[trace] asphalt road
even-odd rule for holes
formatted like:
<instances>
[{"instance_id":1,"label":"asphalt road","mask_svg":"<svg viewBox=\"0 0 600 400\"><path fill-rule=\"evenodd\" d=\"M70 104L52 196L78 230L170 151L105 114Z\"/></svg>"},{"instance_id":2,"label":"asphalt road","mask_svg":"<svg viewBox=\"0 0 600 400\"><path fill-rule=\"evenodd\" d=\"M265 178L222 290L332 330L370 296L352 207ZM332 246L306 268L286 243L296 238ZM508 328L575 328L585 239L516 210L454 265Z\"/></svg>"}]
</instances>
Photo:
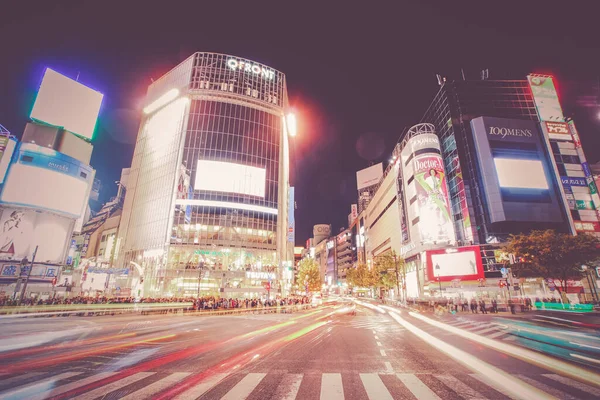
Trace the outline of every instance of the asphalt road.
<instances>
[{"instance_id":1,"label":"asphalt road","mask_svg":"<svg viewBox=\"0 0 600 400\"><path fill-rule=\"evenodd\" d=\"M352 312L352 303L341 301L310 310L291 314L254 314L234 316L148 315L0 319L0 399L234 399L436 399L547 399L600 399L600 377L594 363L600 363L593 348L581 353L591 360L568 358L522 345L509 330L489 318L419 315L403 310L362 302L354 305L356 312Z\"/></svg>"}]
</instances>

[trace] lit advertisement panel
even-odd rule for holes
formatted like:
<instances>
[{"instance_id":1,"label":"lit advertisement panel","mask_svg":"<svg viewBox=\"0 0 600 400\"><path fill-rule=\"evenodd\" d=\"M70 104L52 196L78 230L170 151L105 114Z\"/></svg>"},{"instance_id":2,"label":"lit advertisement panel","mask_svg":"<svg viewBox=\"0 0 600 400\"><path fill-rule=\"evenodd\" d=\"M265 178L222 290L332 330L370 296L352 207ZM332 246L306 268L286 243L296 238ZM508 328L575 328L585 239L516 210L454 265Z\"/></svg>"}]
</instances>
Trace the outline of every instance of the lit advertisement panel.
<instances>
[{"instance_id":1,"label":"lit advertisement panel","mask_svg":"<svg viewBox=\"0 0 600 400\"><path fill-rule=\"evenodd\" d=\"M70 157L52 150L29 143L21 143L18 150L18 158L10 167L0 198L0 202L26 207L33 207L60 213L76 218L80 217L84 210L93 177L93 169Z\"/></svg>"},{"instance_id":2,"label":"lit advertisement panel","mask_svg":"<svg viewBox=\"0 0 600 400\"><path fill-rule=\"evenodd\" d=\"M26 257L31 260L34 249L37 245L36 262L63 263L67 245L71 236L74 220L47 213L40 213L35 211L8 207L3 209L0 218L0 259L21 260Z\"/></svg>"},{"instance_id":3,"label":"lit advertisement panel","mask_svg":"<svg viewBox=\"0 0 600 400\"><path fill-rule=\"evenodd\" d=\"M437 154L425 154L414 158L413 164L414 168L414 179L416 183L416 190L419 207L419 230L421 235L421 239L425 242L443 241L454 240L454 234L446 182L446 177L444 169L442 157Z\"/></svg>"},{"instance_id":4,"label":"lit advertisement panel","mask_svg":"<svg viewBox=\"0 0 600 400\"><path fill-rule=\"evenodd\" d=\"M539 116L542 121L556 121L563 122L564 118L552 76L539 76L529 75L528 78L529 83L534 99Z\"/></svg>"},{"instance_id":5,"label":"lit advertisement panel","mask_svg":"<svg viewBox=\"0 0 600 400\"><path fill-rule=\"evenodd\" d=\"M34 120L41 121L51 125L58 126L85 138L92 139L103 96L104 95L51 69L47 67L30 116Z\"/></svg>"},{"instance_id":6,"label":"lit advertisement panel","mask_svg":"<svg viewBox=\"0 0 600 400\"><path fill-rule=\"evenodd\" d=\"M266 169L246 165L227 162L207 160L198 160L194 188L196 190L217 191L222 192L243 194L252 196L265 197L266 175Z\"/></svg>"},{"instance_id":7,"label":"lit advertisement panel","mask_svg":"<svg viewBox=\"0 0 600 400\"><path fill-rule=\"evenodd\" d=\"M289 187L288 192L288 226L287 241L293 243L295 242L295 187Z\"/></svg>"},{"instance_id":8,"label":"lit advertisement panel","mask_svg":"<svg viewBox=\"0 0 600 400\"><path fill-rule=\"evenodd\" d=\"M494 158L494 162L496 167L499 183L501 187L516 188L541 189L545 190L549 189L542 162L538 160L507 159L502 158Z\"/></svg>"},{"instance_id":9,"label":"lit advertisement panel","mask_svg":"<svg viewBox=\"0 0 600 400\"><path fill-rule=\"evenodd\" d=\"M356 172L357 182L357 188L359 191L362 189L379 183L383 177L383 166L382 162L377 164L361 170Z\"/></svg>"},{"instance_id":10,"label":"lit advertisement panel","mask_svg":"<svg viewBox=\"0 0 600 400\"><path fill-rule=\"evenodd\" d=\"M469 246L453 249L427 251L427 271L429 281L450 281L455 279L468 280L476 280L480 278L484 278L483 264L478 246Z\"/></svg>"}]
</instances>

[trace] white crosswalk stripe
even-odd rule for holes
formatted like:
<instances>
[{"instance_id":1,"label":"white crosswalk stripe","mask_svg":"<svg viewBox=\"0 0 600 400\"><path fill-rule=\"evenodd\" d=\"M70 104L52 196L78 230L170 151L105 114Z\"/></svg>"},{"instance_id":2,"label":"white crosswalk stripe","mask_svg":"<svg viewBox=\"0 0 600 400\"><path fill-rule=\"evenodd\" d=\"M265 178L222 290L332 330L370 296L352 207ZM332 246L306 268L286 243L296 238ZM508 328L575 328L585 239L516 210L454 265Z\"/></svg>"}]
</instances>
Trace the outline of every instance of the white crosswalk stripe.
<instances>
[{"instance_id":1,"label":"white crosswalk stripe","mask_svg":"<svg viewBox=\"0 0 600 400\"><path fill-rule=\"evenodd\" d=\"M504 331L498 331L498 332L488 335L485 336L488 338L493 339L499 337L503 335L508 334L508 332Z\"/></svg>"},{"instance_id":2,"label":"white crosswalk stripe","mask_svg":"<svg viewBox=\"0 0 600 400\"><path fill-rule=\"evenodd\" d=\"M337 373L324 373L322 376L321 390L320 395L320 400L344 400L343 386L341 374Z\"/></svg>"},{"instance_id":3,"label":"white crosswalk stripe","mask_svg":"<svg viewBox=\"0 0 600 400\"><path fill-rule=\"evenodd\" d=\"M155 374L155 372L140 372L111 383L105 386L102 386L96 389L73 398L73 400L92 400L107 394L108 393L119 389Z\"/></svg>"},{"instance_id":4,"label":"white crosswalk stripe","mask_svg":"<svg viewBox=\"0 0 600 400\"><path fill-rule=\"evenodd\" d=\"M48 387L61 380L82 374L82 372L66 372L56 375L52 376L30 384L26 384L13 388L7 392L0 394L0 400L10 399L27 398L32 394L42 391Z\"/></svg>"},{"instance_id":5,"label":"white crosswalk stripe","mask_svg":"<svg viewBox=\"0 0 600 400\"><path fill-rule=\"evenodd\" d=\"M435 377L451 389L457 392L462 397L465 399L474 400L482 400L486 399L485 397L455 377L451 375L435 375Z\"/></svg>"},{"instance_id":6,"label":"white crosswalk stripe","mask_svg":"<svg viewBox=\"0 0 600 400\"><path fill-rule=\"evenodd\" d=\"M413 374L402 374L400 373L396 375L402 382L411 392L418 399L441 400L439 396L438 396L416 376Z\"/></svg>"},{"instance_id":7,"label":"white crosswalk stripe","mask_svg":"<svg viewBox=\"0 0 600 400\"><path fill-rule=\"evenodd\" d=\"M142 400L150 398L155 394L177 383L185 378L192 373L186 372L180 372L178 373L173 373L166 377L130 394L126 396L121 398L121 400Z\"/></svg>"},{"instance_id":8,"label":"white crosswalk stripe","mask_svg":"<svg viewBox=\"0 0 600 400\"><path fill-rule=\"evenodd\" d=\"M301 384L303 378L303 374L286 374L282 379L278 386L277 390L274 396L272 396L276 399L287 400L295 400Z\"/></svg>"},{"instance_id":9,"label":"white crosswalk stripe","mask_svg":"<svg viewBox=\"0 0 600 400\"><path fill-rule=\"evenodd\" d=\"M393 398L388 390L377 373L371 373L369 374L360 374L360 378L367 393L369 400L393 400Z\"/></svg>"},{"instance_id":10,"label":"white crosswalk stripe","mask_svg":"<svg viewBox=\"0 0 600 400\"><path fill-rule=\"evenodd\" d=\"M408 392L420 399L437 400L448 396L448 391L455 393L455 397L471 400L480 400L497 397L493 393L499 392L511 398L516 398L506 388L479 374L464 375L415 373L396 373L392 370L387 373L382 372L354 373L283 373L279 372L223 374L212 375L199 382L195 382L182 393L173 397L177 400L195 400L199 398L220 398L224 400L240 400L251 398L286 400L296 400L301 392L303 398L315 399L303 391L312 391L315 384L320 385L320 392L314 393L320 400L349 400L366 395L369 400L387 400L406 397ZM73 398L80 400L92 400L111 394L125 400L148 400L195 377L192 372L173 372L166 374L154 372L141 372L119 379L117 371L92 374L79 371L70 371L53 375L41 374L38 380L24 384L38 375L26 374L18 376L0 376L0 383L13 382L15 386L0 392L0 400L16 399L43 400L66 394L73 390L82 390L87 385L96 383L96 387ZM538 392L538 398L575 400L579 399L600 398L600 381L598 387L559 375L550 373L538 375L512 375L517 379L535 388ZM270 375L270 382L276 385L268 396L263 390L268 387L261 383ZM110 377L105 385L99 382ZM479 381L474 387L472 377ZM391 380L397 380L394 385Z\"/></svg>"},{"instance_id":11,"label":"white crosswalk stripe","mask_svg":"<svg viewBox=\"0 0 600 400\"><path fill-rule=\"evenodd\" d=\"M267 375L263 373L251 373L247 375L226 394L221 400L245 400L258 385L262 379Z\"/></svg>"},{"instance_id":12,"label":"white crosswalk stripe","mask_svg":"<svg viewBox=\"0 0 600 400\"><path fill-rule=\"evenodd\" d=\"M30 400L40 400L54 396L56 396L89 384L107 378L116 374L116 372L107 372L93 375L83 379L78 380L74 382L59 386L50 390L39 393L28 398Z\"/></svg>"},{"instance_id":13,"label":"white crosswalk stripe","mask_svg":"<svg viewBox=\"0 0 600 400\"><path fill-rule=\"evenodd\" d=\"M176 397L175 400L194 400L196 399L211 389L224 379L228 374L223 373L221 374L216 374L185 391Z\"/></svg>"}]
</instances>

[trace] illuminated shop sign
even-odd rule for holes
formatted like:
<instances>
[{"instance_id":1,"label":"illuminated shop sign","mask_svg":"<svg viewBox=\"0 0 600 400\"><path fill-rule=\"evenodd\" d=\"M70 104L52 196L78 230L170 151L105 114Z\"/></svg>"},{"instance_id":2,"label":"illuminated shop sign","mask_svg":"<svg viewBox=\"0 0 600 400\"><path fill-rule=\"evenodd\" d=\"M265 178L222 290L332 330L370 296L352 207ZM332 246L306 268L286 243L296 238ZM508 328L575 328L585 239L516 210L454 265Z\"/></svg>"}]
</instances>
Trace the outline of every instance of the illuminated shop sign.
<instances>
[{"instance_id":1,"label":"illuminated shop sign","mask_svg":"<svg viewBox=\"0 0 600 400\"><path fill-rule=\"evenodd\" d=\"M250 279L261 280L274 280L276 277L275 273L264 272L254 271L247 271L246 274L246 278Z\"/></svg>"},{"instance_id":2,"label":"illuminated shop sign","mask_svg":"<svg viewBox=\"0 0 600 400\"><path fill-rule=\"evenodd\" d=\"M230 69L234 71L239 70L256 75L260 76L264 79L273 80L276 73L272 70L251 62L232 58L227 59L227 65Z\"/></svg>"},{"instance_id":3,"label":"illuminated shop sign","mask_svg":"<svg viewBox=\"0 0 600 400\"><path fill-rule=\"evenodd\" d=\"M561 122L550 122L546 121L544 123L546 127L549 134L564 134L569 135L570 133L569 127L567 123Z\"/></svg>"},{"instance_id":4,"label":"illuminated shop sign","mask_svg":"<svg viewBox=\"0 0 600 400\"><path fill-rule=\"evenodd\" d=\"M533 136L531 129L524 129L512 128L502 127L490 126L488 133L490 135L501 136L502 140L507 136L531 137Z\"/></svg>"}]
</instances>

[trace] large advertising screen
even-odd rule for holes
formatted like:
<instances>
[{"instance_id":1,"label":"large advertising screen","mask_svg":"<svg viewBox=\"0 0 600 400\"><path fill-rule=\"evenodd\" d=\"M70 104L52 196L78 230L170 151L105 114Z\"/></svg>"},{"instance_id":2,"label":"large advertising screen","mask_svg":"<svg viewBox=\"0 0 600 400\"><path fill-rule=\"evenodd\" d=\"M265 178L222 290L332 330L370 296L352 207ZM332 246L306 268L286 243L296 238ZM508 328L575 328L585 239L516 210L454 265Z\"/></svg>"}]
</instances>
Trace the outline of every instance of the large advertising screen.
<instances>
[{"instance_id":1,"label":"large advertising screen","mask_svg":"<svg viewBox=\"0 0 600 400\"><path fill-rule=\"evenodd\" d=\"M383 166L382 162L377 164L361 170L356 173L357 181L357 189L359 190L379 183L383 176Z\"/></svg>"},{"instance_id":2,"label":"large advertising screen","mask_svg":"<svg viewBox=\"0 0 600 400\"><path fill-rule=\"evenodd\" d=\"M425 242L443 241L454 240L454 233L451 215L445 175L442 157L438 154L431 153L415 157L413 162L414 170L414 179L416 183L416 191L419 204L419 230L421 235L421 239Z\"/></svg>"},{"instance_id":3,"label":"large advertising screen","mask_svg":"<svg viewBox=\"0 0 600 400\"><path fill-rule=\"evenodd\" d=\"M103 96L104 95L47 67L30 116L32 119L63 128L87 139L92 139Z\"/></svg>"},{"instance_id":4,"label":"large advertising screen","mask_svg":"<svg viewBox=\"0 0 600 400\"><path fill-rule=\"evenodd\" d=\"M10 167L0 198L0 202L20 206L39 208L64 214L78 219L84 211L93 178L93 170L79 161L58 152L29 143L21 143L18 152L18 158Z\"/></svg>"},{"instance_id":5,"label":"large advertising screen","mask_svg":"<svg viewBox=\"0 0 600 400\"><path fill-rule=\"evenodd\" d=\"M547 190L549 188L543 165L540 160L511 159L509 158L494 158L494 162L500 186L508 188L539 189Z\"/></svg>"},{"instance_id":6,"label":"large advertising screen","mask_svg":"<svg viewBox=\"0 0 600 400\"><path fill-rule=\"evenodd\" d=\"M31 260L34 249L38 246L35 262L41 262L60 263L64 262L66 248L70 241L74 220L47 213L41 213L31 210L7 207L2 209L2 214L0 218L0 259L21 260L26 257Z\"/></svg>"},{"instance_id":7,"label":"large advertising screen","mask_svg":"<svg viewBox=\"0 0 600 400\"><path fill-rule=\"evenodd\" d=\"M476 280L484 277L483 265L481 255L478 246L468 246L455 249L437 250L427 251L427 268L429 281L450 281L455 279L468 280Z\"/></svg>"},{"instance_id":8,"label":"large advertising screen","mask_svg":"<svg viewBox=\"0 0 600 400\"><path fill-rule=\"evenodd\" d=\"M243 194L252 196L265 197L266 175L266 169L246 165L227 162L207 160L198 160L194 188L196 190L217 191L222 192Z\"/></svg>"}]
</instances>

